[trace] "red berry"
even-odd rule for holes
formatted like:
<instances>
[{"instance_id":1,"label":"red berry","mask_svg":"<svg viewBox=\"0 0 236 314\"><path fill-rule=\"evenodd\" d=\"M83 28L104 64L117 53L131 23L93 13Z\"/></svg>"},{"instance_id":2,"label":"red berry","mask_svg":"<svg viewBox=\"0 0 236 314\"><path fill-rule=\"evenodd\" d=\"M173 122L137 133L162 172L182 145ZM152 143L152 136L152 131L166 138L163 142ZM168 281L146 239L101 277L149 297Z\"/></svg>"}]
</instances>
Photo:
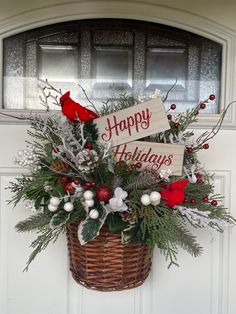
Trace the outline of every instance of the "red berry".
<instances>
[{"instance_id":1,"label":"red berry","mask_svg":"<svg viewBox=\"0 0 236 314\"><path fill-rule=\"evenodd\" d=\"M91 187L95 187L96 186L96 182L94 181L91 182Z\"/></svg>"},{"instance_id":2,"label":"red berry","mask_svg":"<svg viewBox=\"0 0 236 314\"><path fill-rule=\"evenodd\" d=\"M204 150L205 149L208 149L209 148L209 144L207 143L206 143L202 146Z\"/></svg>"},{"instance_id":3,"label":"red berry","mask_svg":"<svg viewBox=\"0 0 236 314\"><path fill-rule=\"evenodd\" d=\"M66 192L70 192L68 193L73 194L75 190L75 187L71 184L73 183L67 183L64 188Z\"/></svg>"},{"instance_id":4,"label":"red berry","mask_svg":"<svg viewBox=\"0 0 236 314\"><path fill-rule=\"evenodd\" d=\"M91 143L88 143L86 146L87 149L92 150L92 148L93 148Z\"/></svg>"},{"instance_id":5,"label":"red berry","mask_svg":"<svg viewBox=\"0 0 236 314\"><path fill-rule=\"evenodd\" d=\"M197 183L203 183L205 179L205 175L202 173L198 172L197 174L196 172Z\"/></svg>"},{"instance_id":6,"label":"red berry","mask_svg":"<svg viewBox=\"0 0 236 314\"><path fill-rule=\"evenodd\" d=\"M176 129L179 128L180 124L178 123L174 123L174 126Z\"/></svg>"},{"instance_id":7,"label":"red berry","mask_svg":"<svg viewBox=\"0 0 236 314\"><path fill-rule=\"evenodd\" d=\"M196 111L195 116L198 116L199 115L199 111Z\"/></svg>"},{"instance_id":8,"label":"red berry","mask_svg":"<svg viewBox=\"0 0 236 314\"><path fill-rule=\"evenodd\" d=\"M91 186L91 182L85 182L84 185L88 188L92 187Z\"/></svg>"},{"instance_id":9,"label":"red berry","mask_svg":"<svg viewBox=\"0 0 236 314\"><path fill-rule=\"evenodd\" d=\"M60 151L58 147L53 147L53 151L56 153L58 153Z\"/></svg>"},{"instance_id":10,"label":"red berry","mask_svg":"<svg viewBox=\"0 0 236 314\"><path fill-rule=\"evenodd\" d=\"M187 152L190 154L194 153L193 152L193 148L191 147L187 147Z\"/></svg>"},{"instance_id":11,"label":"red berry","mask_svg":"<svg viewBox=\"0 0 236 314\"><path fill-rule=\"evenodd\" d=\"M208 196L204 196L206 197L203 197L202 201L203 199L203 202L207 203L209 200Z\"/></svg>"},{"instance_id":12,"label":"red berry","mask_svg":"<svg viewBox=\"0 0 236 314\"><path fill-rule=\"evenodd\" d=\"M205 109L206 108L206 104L205 103L201 103L200 105L200 109Z\"/></svg>"},{"instance_id":13,"label":"red berry","mask_svg":"<svg viewBox=\"0 0 236 314\"><path fill-rule=\"evenodd\" d=\"M172 119L172 115L170 114L167 115L168 120L171 120Z\"/></svg>"},{"instance_id":14,"label":"red berry","mask_svg":"<svg viewBox=\"0 0 236 314\"><path fill-rule=\"evenodd\" d=\"M213 94L212 93L209 97L209 99L213 101L215 99L215 95Z\"/></svg>"},{"instance_id":15,"label":"red berry","mask_svg":"<svg viewBox=\"0 0 236 314\"><path fill-rule=\"evenodd\" d=\"M177 109L176 108L176 104L171 104L170 108L173 110Z\"/></svg>"},{"instance_id":16,"label":"red berry","mask_svg":"<svg viewBox=\"0 0 236 314\"><path fill-rule=\"evenodd\" d=\"M136 164L132 164L131 167L131 169L135 169L136 168Z\"/></svg>"},{"instance_id":17,"label":"red berry","mask_svg":"<svg viewBox=\"0 0 236 314\"><path fill-rule=\"evenodd\" d=\"M78 177L76 180L75 178L73 182L77 185L80 184L81 181Z\"/></svg>"},{"instance_id":18,"label":"red berry","mask_svg":"<svg viewBox=\"0 0 236 314\"><path fill-rule=\"evenodd\" d=\"M142 167L142 163L140 162L138 162L135 164L136 168L140 169Z\"/></svg>"},{"instance_id":19,"label":"red berry","mask_svg":"<svg viewBox=\"0 0 236 314\"><path fill-rule=\"evenodd\" d=\"M212 206L217 206L218 202L216 200L212 200L211 203Z\"/></svg>"},{"instance_id":20,"label":"red berry","mask_svg":"<svg viewBox=\"0 0 236 314\"><path fill-rule=\"evenodd\" d=\"M186 197L183 202L186 203L188 203L188 199Z\"/></svg>"},{"instance_id":21,"label":"red berry","mask_svg":"<svg viewBox=\"0 0 236 314\"><path fill-rule=\"evenodd\" d=\"M66 183L70 182L70 178L66 177L67 176L63 176L58 179L58 183L65 185Z\"/></svg>"},{"instance_id":22,"label":"red berry","mask_svg":"<svg viewBox=\"0 0 236 314\"><path fill-rule=\"evenodd\" d=\"M196 203L196 199L195 198L191 198L190 201L191 204L195 204Z\"/></svg>"},{"instance_id":23,"label":"red berry","mask_svg":"<svg viewBox=\"0 0 236 314\"><path fill-rule=\"evenodd\" d=\"M100 201L102 201L106 202L110 200L112 196L112 190L109 186L103 185L102 185L96 189L96 198Z\"/></svg>"}]
</instances>

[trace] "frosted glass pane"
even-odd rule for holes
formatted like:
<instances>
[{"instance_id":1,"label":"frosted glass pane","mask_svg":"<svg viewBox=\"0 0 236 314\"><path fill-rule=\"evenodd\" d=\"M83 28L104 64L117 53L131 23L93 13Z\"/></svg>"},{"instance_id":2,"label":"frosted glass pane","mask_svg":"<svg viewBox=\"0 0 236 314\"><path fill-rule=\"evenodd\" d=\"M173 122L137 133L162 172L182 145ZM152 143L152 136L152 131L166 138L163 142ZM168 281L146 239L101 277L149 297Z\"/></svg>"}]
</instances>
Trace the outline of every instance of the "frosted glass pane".
<instances>
[{"instance_id":1,"label":"frosted glass pane","mask_svg":"<svg viewBox=\"0 0 236 314\"><path fill-rule=\"evenodd\" d=\"M95 75L96 83L123 83L128 84L131 88L132 84L132 50L129 48L106 48L96 47L96 56L95 71Z\"/></svg>"},{"instance_id":2,"label":"frosted glass pane","mask_svg":"<svg viewBox=\"0 0 236 314\"><path fill-rule=\"evenodd\" d=\"M153 89L158 88L163 90L167 90L174 84L177 78L177 83L176 87L183 88L183 90L186 86L186 72L187 66L186 49L149 48L147 52L147 73L146 86Z\"/></svg>"},{"instance_id":3,"label":"frosted glass pane","mask_svg":"<svg viewBox=\"0 0 236 314\"><path fill-rule=\"evenodd\" d=\"M39 74L40 78L44 79L48 79L55 82L55 81L66 82L73 81L77 79L78 73L78 53L76 48L72 46L50 45L40 45L40 59Z\"/></svg>"}]
</instances>

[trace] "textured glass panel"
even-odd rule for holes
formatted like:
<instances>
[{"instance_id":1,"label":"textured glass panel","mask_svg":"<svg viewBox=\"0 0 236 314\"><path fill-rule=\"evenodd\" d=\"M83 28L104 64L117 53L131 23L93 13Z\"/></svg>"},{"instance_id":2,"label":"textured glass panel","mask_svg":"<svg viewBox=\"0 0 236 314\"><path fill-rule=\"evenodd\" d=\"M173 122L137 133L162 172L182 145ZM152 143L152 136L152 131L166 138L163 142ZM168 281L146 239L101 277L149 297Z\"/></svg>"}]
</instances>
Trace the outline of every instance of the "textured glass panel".
<instances>
[{"instance_id":1,"label":"textured glass panel","mask_svg":"<svg viewBox=\"0 0 236 314\"><path fill-rule=\"evenodd\" d=\"M82 85L90 99L98 105L109 99L115 100L124 92L137 98L141 95L147 98L152 96L156 88L160 89L160 94L164 97L177 78L177 85L169 92L165 107L174 102L178 105L176 111L184 111L192 107L201 100L206 99L211 93L216 94L216 100L210 103L202 113L218 113L221 81L221 66L222 46L206 38L173 27L140 21L115 19L97 19L89 20L74 21L47 26L31 30L4 39L4 108L11 109L40 109L38 81L39 78L48 78L56 88L61 88L63 92L70 90L73 98L87 104L86 99L82 92L74 82L76 81Z\"/></svg>"},{"instance_id":2,"label":"textured glass panel","mask_svg":"<svg viewBox=\"0 0 236 314\"><path fill-rule=\"evenodd\" d=\"M162 48L149 48L147 52L147 72L146 85L148 89L154 89L158 88L164 90L168 90L175 82L177 78L176 88L181 89L185 89L186 85L186 49L172 49Z\"/></svg>"},{"instance_id":3,"label":"textured glass panel","mask_svg":"<svg viewBox=\"0 0 236 314\"><path fill-rule=\"evenodd\" d=\"M96 53L94 69L95 83L95 88L102 89L107 89L111 88L113 89L115 85L117 86L132 87L132 76L133 72L132 59L132 50L129 48L117 47L119 48L101 47L96 47Z\"/></svg>"},{"instance_id":4,"label":"textured glass panel","mask_svg":"<svg viewBox=\"0 0 236 314\"><path fill-rule=\"evenodd\" d=\"M52 80L50 81L69 82L74 81L78 75L78 55L76 47L70 46L46 45L40 45L40 69L39 67L40 78L45 79Z\"/></svg>"}]
</instances>

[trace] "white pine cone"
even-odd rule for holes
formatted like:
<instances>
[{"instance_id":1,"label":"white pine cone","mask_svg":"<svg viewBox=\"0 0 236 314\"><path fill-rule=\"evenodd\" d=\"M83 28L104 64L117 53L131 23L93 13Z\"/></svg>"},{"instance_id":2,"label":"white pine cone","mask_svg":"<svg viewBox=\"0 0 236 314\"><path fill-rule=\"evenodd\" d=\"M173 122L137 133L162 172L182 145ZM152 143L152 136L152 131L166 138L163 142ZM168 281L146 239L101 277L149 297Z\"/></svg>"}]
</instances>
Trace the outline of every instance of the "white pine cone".
<instances>
[{"instance_id":1,"label":"white pine cone","mask_svg":"<svg viewBox=\"0 0 236 314\"><path fill-rule=\"evenodd\" d=\"M75 164L79 170L85 172L83 173L88 173L93 171L96 167L98 159L98 155L96 151L94 150L84 149L77 154L75 158Z\"/></svg>"}]
</instances>

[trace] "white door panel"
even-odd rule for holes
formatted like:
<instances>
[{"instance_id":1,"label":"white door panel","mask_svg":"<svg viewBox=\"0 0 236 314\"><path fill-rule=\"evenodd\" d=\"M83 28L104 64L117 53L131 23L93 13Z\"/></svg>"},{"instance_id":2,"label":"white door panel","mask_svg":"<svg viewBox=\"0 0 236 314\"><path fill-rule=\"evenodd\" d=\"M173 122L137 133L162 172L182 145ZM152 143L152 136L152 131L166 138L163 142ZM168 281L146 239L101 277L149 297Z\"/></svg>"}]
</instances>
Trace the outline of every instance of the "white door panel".
<instances>
[{"instance_id":1,"label":"white door panel","mask_svg":"<svg viewBox=\"0 0 236 314\"><path fill-rule=\"evenodd\" d=\"M66 246L66 238L62 236L56 244L52 245L32 263L28 272L21 273L30 252L29 245L34 238L34 234L20 234L15 232L14 226L18 221L23 219L30 213L21 204L14 209L5 202L10 198L10 191L5 189L11 180L23 171L14 165L13 158L17 150L25 146L26 126L20 125L5 125L0 127L0 211L1 215L0 226L0 255L0 276L1 280L0 309L0 314L118 314L122 313L127 314L230 314L236 314L236 304L234 300L234 292L236 288L236 273L235 269L236 253L235 247L236 235L236 229L216 237L216 242L211 242L208 233L204 230L197 230L198 240L204 248L202 256L196 259L180 250L179 259L180 267L167 269L167 263L157 250L154 257L152 273L141 287L125 291L108 293L91 291L81 287L74 282L69 273ZM236 149L234 145L234 131L222 130L210 144L210 150L201 152L200 158L207 169L216 173L215 179L216 191L225 195L225 205L230 207L232 213L236 216L236 199L235 195L236 177L236 168L234 158L236 154ZM203 131L197 130L196 135Z\"/></svg>"}]
</instances>

